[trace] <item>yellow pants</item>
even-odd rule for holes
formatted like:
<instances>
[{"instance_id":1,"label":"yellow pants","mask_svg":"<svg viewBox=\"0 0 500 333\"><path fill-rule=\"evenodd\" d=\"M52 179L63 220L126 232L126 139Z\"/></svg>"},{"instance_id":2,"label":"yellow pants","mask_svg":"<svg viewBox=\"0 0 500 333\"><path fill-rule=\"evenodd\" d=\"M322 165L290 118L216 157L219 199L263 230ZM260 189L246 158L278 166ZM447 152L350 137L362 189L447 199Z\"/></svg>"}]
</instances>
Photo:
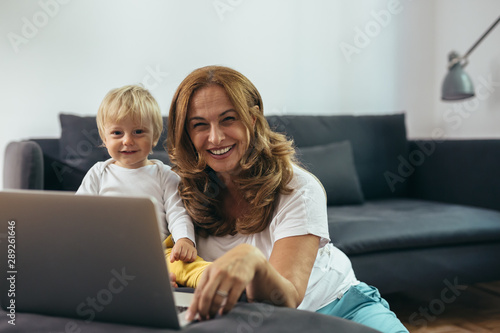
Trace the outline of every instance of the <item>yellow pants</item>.
<instances>
[{"instance_id":1,"label":"yellow pants","mask_svg":"<svg viewBox=\"0 0 500 333\"><path fill-rule=\"evenodd\" d=\"M176 282L180 285L187 287L195 288L197 286L202 274L204 270L210 263L203 260L201 257L197 256L194 262L188 263L178 260L172 263L170 261L170 255L174 244L173 240L172 235L169 235L163 243L166 248L165 251L165 256L169 272L176 274Z\"/></svg>"}]
</instances>

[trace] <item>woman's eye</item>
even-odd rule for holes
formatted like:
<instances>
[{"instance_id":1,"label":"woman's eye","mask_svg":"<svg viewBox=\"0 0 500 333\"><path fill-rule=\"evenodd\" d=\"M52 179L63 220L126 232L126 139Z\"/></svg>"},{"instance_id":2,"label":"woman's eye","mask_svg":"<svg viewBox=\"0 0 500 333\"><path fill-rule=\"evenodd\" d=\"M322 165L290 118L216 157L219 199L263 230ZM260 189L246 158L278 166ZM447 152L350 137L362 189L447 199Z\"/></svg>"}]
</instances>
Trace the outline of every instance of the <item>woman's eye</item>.
<instances>
[{"instance_id":1,"label":"woman's eye","mask_svg":"<svg viewBox=\"0 0 500 333\"><path fill-rule=\"evenodd\" d=\"M227 116L229 117L226 117L222 120L225 122L233 121L237 119L236 118L231 116Z\"/></svg>"},{"instance_id":2,"label":"woman's eye","mask_svg":"<svg viewBox=\"0 0 500 333\"><path fill-rule=\"evenodd\" d=\"M199 128L207 124L201 122L199 123L195 123L193 124L193 128Z\"/></svg>"}]
</instances>

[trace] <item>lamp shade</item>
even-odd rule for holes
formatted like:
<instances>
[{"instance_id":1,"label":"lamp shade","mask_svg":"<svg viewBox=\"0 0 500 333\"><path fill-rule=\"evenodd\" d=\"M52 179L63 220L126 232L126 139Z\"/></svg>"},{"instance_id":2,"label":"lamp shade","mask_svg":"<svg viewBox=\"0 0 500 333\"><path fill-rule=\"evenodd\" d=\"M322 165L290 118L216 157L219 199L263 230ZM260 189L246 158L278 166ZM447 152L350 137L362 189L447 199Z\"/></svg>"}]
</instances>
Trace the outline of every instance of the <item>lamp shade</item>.
<instances>
[{"instance_id":1,"label":"lamp shade","mask_svg":"<svg viewBox=\"0 0 500 333\"><path fill-rule=\"evenodd\" d=\"M444 80L442 87L442 100L458 100L470 98L475 96L473 83L467 73L463 69L462 64L458 62L450 68Z\"/></svg>"}]
</instances>

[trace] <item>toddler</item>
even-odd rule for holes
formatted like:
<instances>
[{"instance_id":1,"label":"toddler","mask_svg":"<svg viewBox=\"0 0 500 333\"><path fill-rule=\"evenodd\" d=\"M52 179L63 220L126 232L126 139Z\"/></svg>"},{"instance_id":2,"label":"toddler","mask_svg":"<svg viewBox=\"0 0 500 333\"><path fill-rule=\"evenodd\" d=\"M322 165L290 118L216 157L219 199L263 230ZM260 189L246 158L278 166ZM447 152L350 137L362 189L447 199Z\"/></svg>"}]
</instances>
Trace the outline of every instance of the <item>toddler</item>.
<instances>
[{"instance_id":1,"label":"toddler","mask_svg":"<svg viewBox=\"0 0 500 333\"><path fill-rule=\"evenodd\" d=\"M194 227L191 219L187 213L177 190L179 178L169 167L158 160L149 160L148 156L159 140L163 127L163 119L157 102L149 92L140 86L130 85L109 91L99 108L96 118L99 134L111 158L105 161L96 163L85 176L76 194L106 195L151 196L156 199L160 230L167 248L166 255L169 271L174 274L178 283L190 287L195 287L207 263L197 256L197 251L195 247ZM168 232L165 227L165 219L168 225ZM171 235L167 237L169 231Z\"/></svg>"}]
</instances>

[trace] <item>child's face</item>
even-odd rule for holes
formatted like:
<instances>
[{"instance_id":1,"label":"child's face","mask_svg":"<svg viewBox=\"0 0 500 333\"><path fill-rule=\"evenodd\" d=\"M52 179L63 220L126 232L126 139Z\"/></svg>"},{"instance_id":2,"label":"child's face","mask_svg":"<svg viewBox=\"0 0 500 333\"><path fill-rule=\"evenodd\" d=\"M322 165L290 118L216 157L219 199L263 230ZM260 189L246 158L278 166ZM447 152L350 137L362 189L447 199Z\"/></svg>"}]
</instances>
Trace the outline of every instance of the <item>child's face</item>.
<instances>
[{"instance_id":1,"label":"child's face","mask_svg":"<svg viewBox=\"0 0 500 333\"><path fill-rule=\"evenodd\" d=\"M150 122L139 123L127 118L118 122L109 122L104 125L105 133L104 143L110 156L115 160L115 164L122 167L132 169L143 167L149 163L147 158L152 149L156 144L153 140L153 135Z\"/></svg>"}]
</instances>

